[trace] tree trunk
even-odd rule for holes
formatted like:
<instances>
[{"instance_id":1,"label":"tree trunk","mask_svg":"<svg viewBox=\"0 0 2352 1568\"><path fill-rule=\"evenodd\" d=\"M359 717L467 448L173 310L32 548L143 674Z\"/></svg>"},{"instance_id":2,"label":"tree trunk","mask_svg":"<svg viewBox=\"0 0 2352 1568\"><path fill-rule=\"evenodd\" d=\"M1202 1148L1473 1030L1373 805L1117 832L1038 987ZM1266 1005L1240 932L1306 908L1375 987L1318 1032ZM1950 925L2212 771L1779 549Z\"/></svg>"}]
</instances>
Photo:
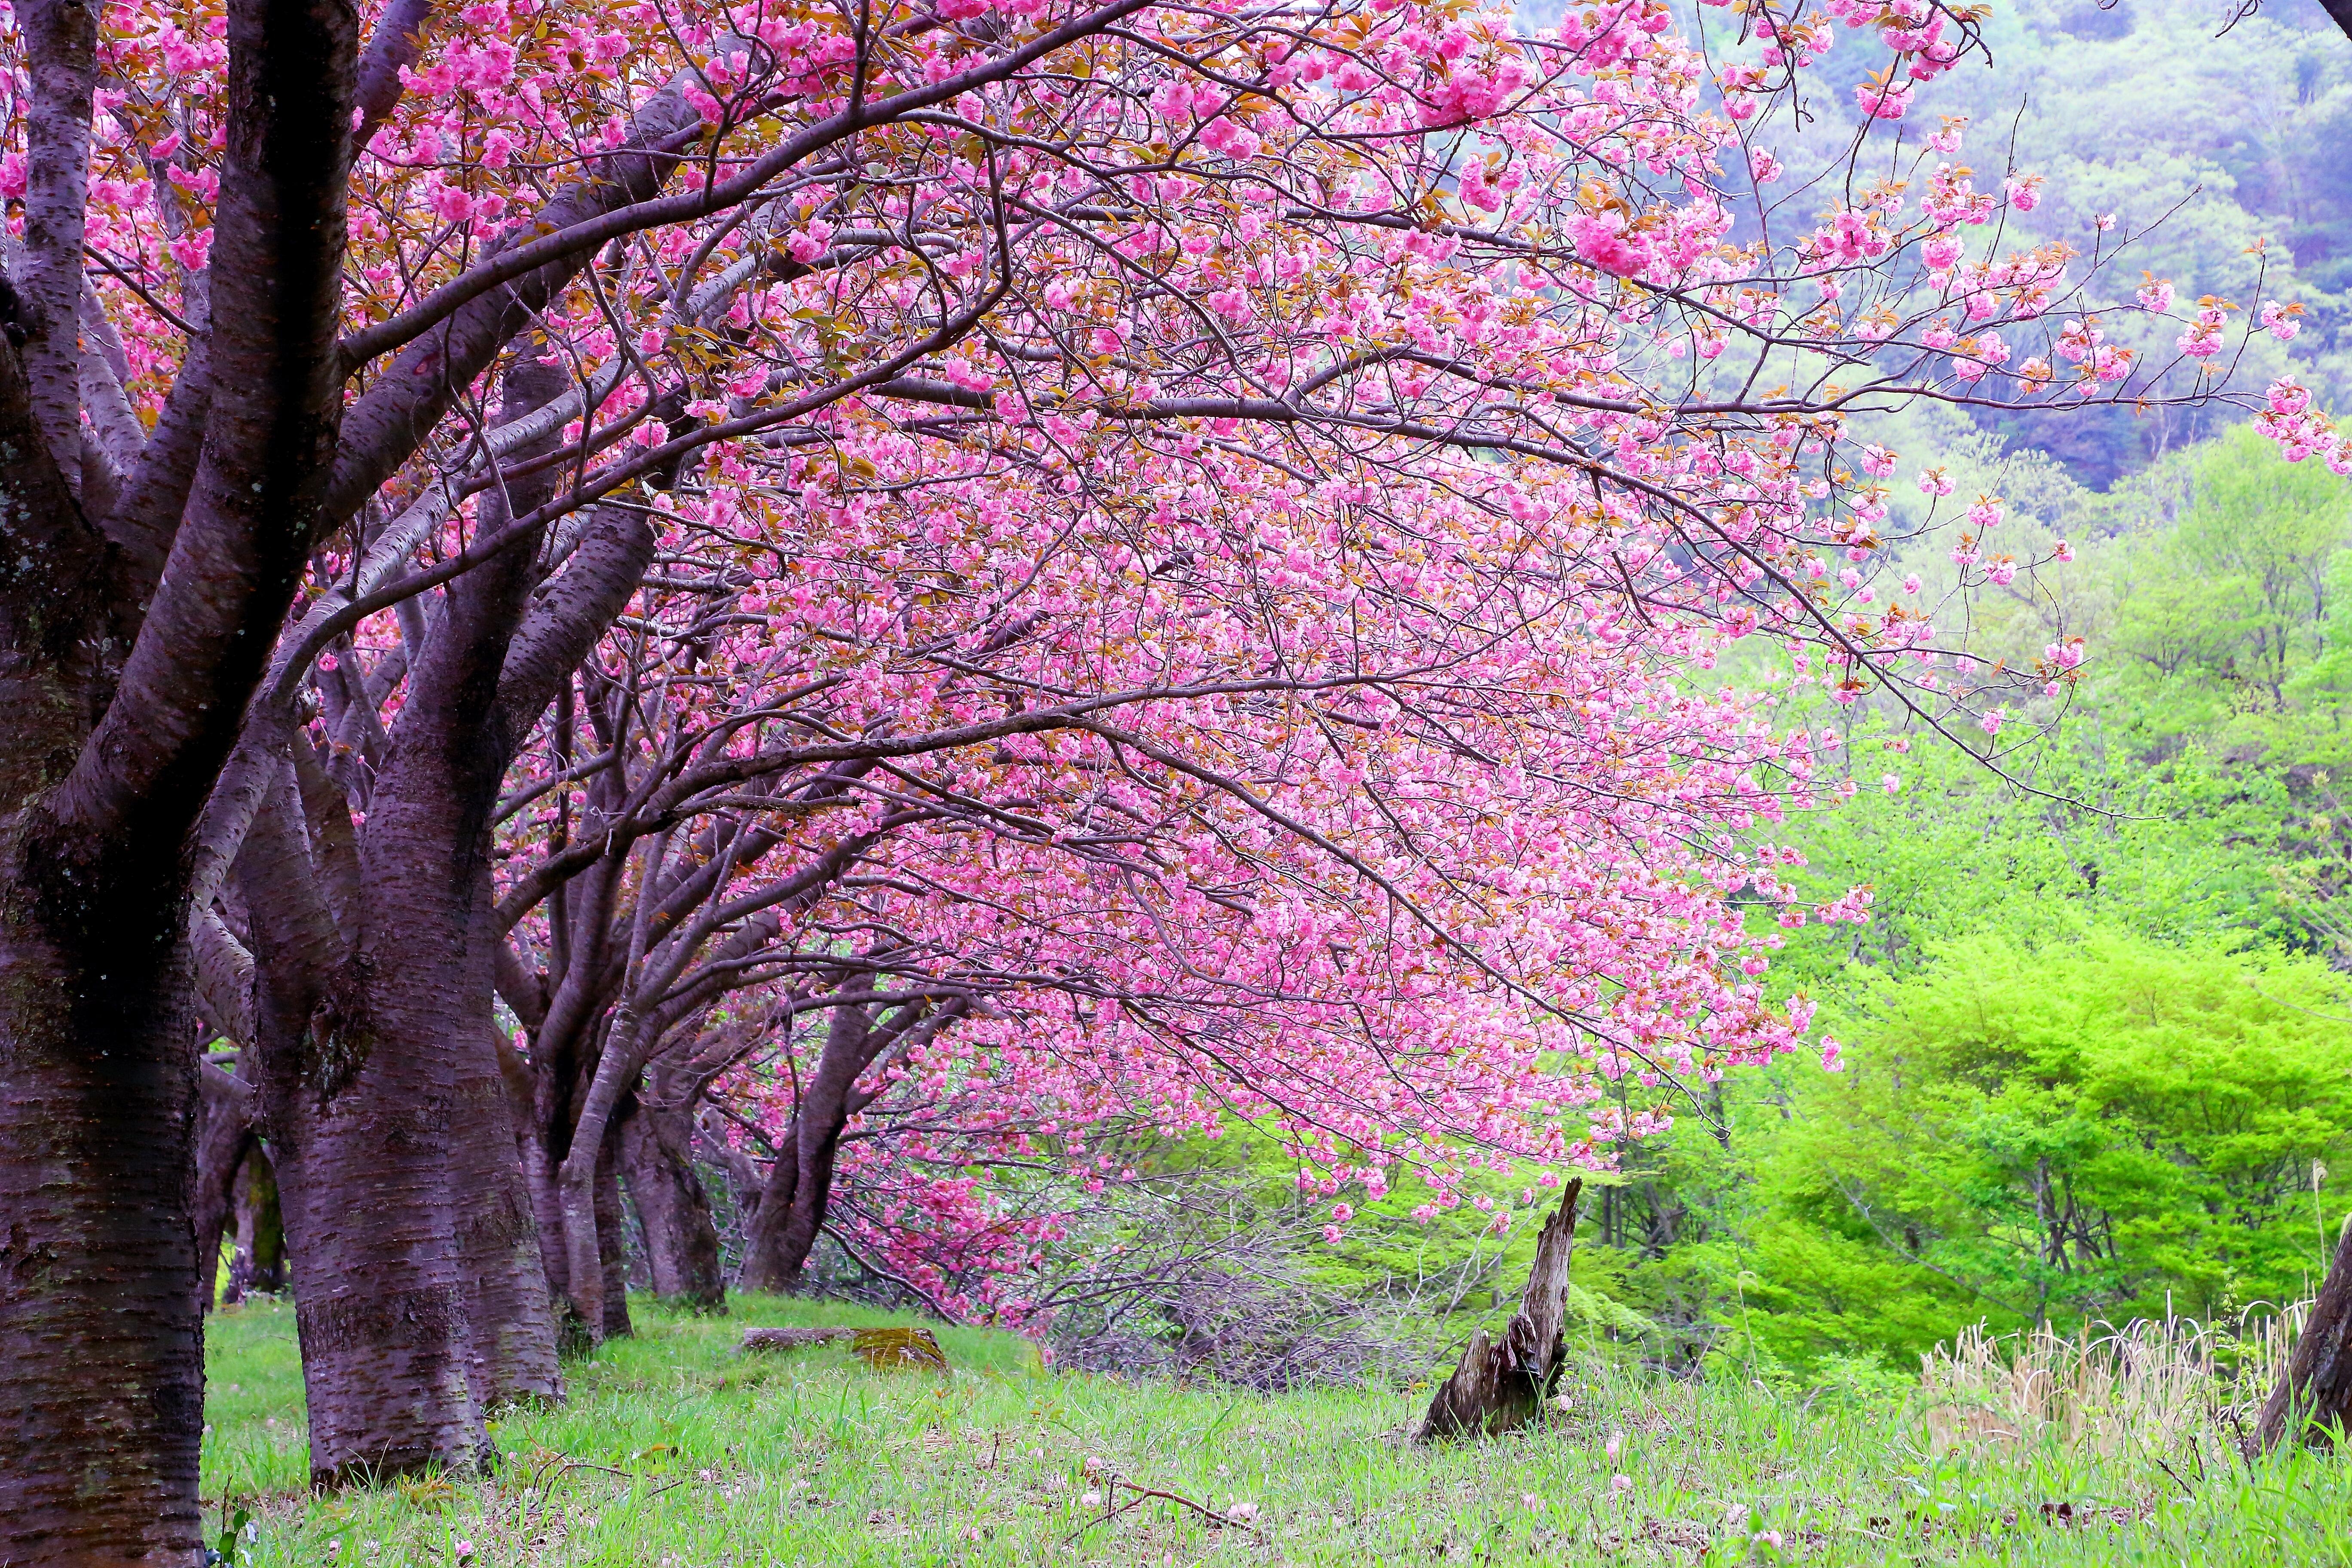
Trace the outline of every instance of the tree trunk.
<instances>
[{"instance_id":1,"label":"tree trunk","mask_svg":"<svg viewBox=\"0 0 2352 1568\"><path fill-rule=\"evenodd\" d=\"M224 1236L238 1209L239 1176L254 1142L251 1086L206 1061L200 1068L201 1097L196 1138L196 1181L193 1195L198 1299L202 1310L211 1310L218 1284L218 1262ZM235 1267L231 1268L230 1290L236 1290ZM232 1302L239 1298L234 1292L223 1299Z\"/></svg>"},{"instance_id":2,"label":"tree trunk","mask_svg":"<svg viewBox=\"0 0 2352 1568\"><path fill-rule=\"evenodd\" d=\"M792 1214L799 1168L795 1134L788 1131L759 1194L746 1228L745 1252L738 1280L739 1289L782 1293L797 1284L797 1270L787 1270L783 1245L785 1229Z\"/></svg>"},{"instance_id":3,"label":"tree trunk","mask_svg":"<svg viewBox=\"0 0 2352 1568\"><path fill-rule=\"evenodd\" d=\"M630 1337L634 1331L627 1306L626 1217L619 1180L621 1126L615 1122L609 1124L600 1143L593 1181L593 1231L599 1266L596 1273L601 1284L599 1309L601 1339Z\"/></svg>"},{"instance_id":4,"label":"tree trunk","mask_svg":"<svg viewBox=\"0 0 2352 1568\"><path fill-rule=\"evenodd\" d=\"M486 1412L513 1404L561 1400L563 1392L555 1317L522 1159L506 1064L501 1061L491 1013L494 913L487 865L478 880L467 959L476 977L461 996L451 998L459 1080L449 1139L461 1210L458 1229L459 1259L468 1284L469 1373L476 1399Z\"/></svg>"},{"instance_id":5,"label":"tree trunk","mask_svg":"<svg viewBox=\"0 0 2352 1568\"><path fill-rule=\"evenodd\" d=\"M717 1167L726 1173L729 1192L740 1222L748 1228L761 1202L764 1183L754 1159L728 1142L726 1123L716 1109L706 1104L698 1118L696 1129L698 1156L704 1164Z\"/></svg>"},{"instance_id":6,"label":"tree trunk","mask_svg":"<svg viewBox=\"0 0 2352 1568\"><path fill-rule=\"evenodd\" d=\"M0 1562L17 1563L193 1563L198 1537L195 1485L202 1405L199 1271L190 1213L198 1066L180 964L179 907L167 889L87 910L98 919L51 920L14 877L0 925L0 1355L10 1412L0 1423Z\"/></svg>"},{"instance_id":7,"label":"tree trunk","mask_svg":"<svg viewBox=\"0 0 2352 1568\"><path fill-rule=\"evenodd\" d=\"M2336 1433L2352 1431L2352 1216L2347 1216L2329 1268L2287 1365L2262 1409L2256 1424L2255 1441L2265 1450L2293 1437L2323 1448L2334 1446Z\"/></svg>"},{"instance_id":8,"label":"tree trunk","mask_svg":"<svg viewBox=\"0 0 2352 1568\"><path fill-rule=\"evenodd\" d=\"M9 331L0 340L0 1356L8 1397L0 1408L0 1561L15 1568L133 1562L193 1564L200 1550L196 1490L202 1415L201 1312L192 1205L198 1080L187 946L191 832L226 759L314 538L342 407L339 328L355 18L335 0L230 3L208 332L175 386L131 486L81 482L78 372L99 7L37 0L16 11L29 96L20 107L27 168Z\"/></svg>"},{"instance_id":9,"label":"tree trunk","mask_svg":"<svg viewBox=\"0 0 2352 1568\"><path fill-rule=\"evenodd\" d=\"M1540 1234L1523 1300L1499 1342L1490 1342L1484 1330L1477 1331L1456 1370L1433 1397L1415 1440L1422 1443L1458 1436L1498 1435L1536 1422L1563 1359L1567 1290L1580 1180L1570 1181L1559 1205Z\"/></svg>"},{"instance_id":10,"label":"tree trunk","mask_svg":"<svg viewBox=\"0 0 2352 1568\"><path fill-rule=\"evenodd\" d=\"M762 1194L743 1272L746 1289L782 1291L795 1290L822 1228L828 1206L840 1137L846 1125L858 1077L871 1059L872 1017L862 1006L835 1007L815 1069L804 1081L791 1129Z\"/></svg>"},{"instance_id":11,"label":"tree trunk","mask_svg":"<svg viewBox=\"0 0 2352 1568\"><path fill-rule=\"evenodd\" d=\"M874 1012L856 1005L835 1007L815 1069L805 1078L799 1100L749 1227L740 1286L748 1290L787 1291L796 1289L827 1215L840 1141L852 1118L863 1112L881 1091L879 1085L860 1089L860 1079L896 1054L929 1038L965 1015L965 1004L952 1000L942 1004L921 1003L898 1008L877 1027Z\"/></svg>"},{"instance_id":12,"label":"tree trunk","mask_svg":"<svg viewBox=\"0 0 2352 1568\"><path fill-rule=\"evenodd\" d=\"M468 1378L467 1284L457 1258L456 1198L445 1140L457 1093L455 1055L406 1046L435 1037L429 1019L417 1016L439 992L426 973L434 963L463 963L464 909L456 912L454 953L433 900L465 900L427 876L388 879L375 887L364 916L375 937L350 952L311 877L307 829L289 767L256 815L236 866L253 930L257 980L256 1048L285 1226L298 1276L297 1324L302 1352L314 1483L333 1484L439 1466L467 1472L488 1457L488 1439ZM383 825L390 837L403 826L397 816Z\"/></svg>"},{"instance_id":13,"label":"tree trunk","mask_svg":"<svg viewBox=\"0 0 2352 1568\"><path fill-rule=\"evenodd\" d=\"M285 1289L287 1282L285 1244L278 1191L273 1168L257 1141L250 1146L236 1182L236 1251L223 1303L235 1303L252 1292L275 1293Z\"/></svg>"},{"instance_id":14,"label":"tree trunk","mask_svg":"<svg viewBox=\"0 0 2352 1568\"><path fill-rule=\"evenodd\" d=\"M692 1163L693 1122L688 1107L661 1104L663 1074L656 1070L641 1094L636 1110L622 1126L623 1164L630 1198L641 1220L655 1294L702 1311L724 1311L724 1295L718 1234L708 1195Z\"/></svg>"}]
</instances>

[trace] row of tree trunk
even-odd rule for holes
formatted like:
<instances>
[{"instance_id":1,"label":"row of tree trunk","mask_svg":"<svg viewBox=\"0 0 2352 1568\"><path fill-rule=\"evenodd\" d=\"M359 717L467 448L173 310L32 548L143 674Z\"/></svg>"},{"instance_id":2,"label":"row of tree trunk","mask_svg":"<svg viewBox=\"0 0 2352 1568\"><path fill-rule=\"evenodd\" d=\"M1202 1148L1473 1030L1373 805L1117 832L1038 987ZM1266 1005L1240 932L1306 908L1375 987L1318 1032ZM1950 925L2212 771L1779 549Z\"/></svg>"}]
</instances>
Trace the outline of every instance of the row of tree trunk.
<instances>
[{"instance_id":1,"label":"row of tree trunk","mask_svg":"<svg viewBox=\"0 0 2352 1568\"><path fill-rule=\"evenodd\" d=\"M677 1106L657 1110L639 1100L617 1125L618 1162L604 1162L599 1176L599 1271L608 1294L602 1337L630 1332L623 1281L698 1311L724 1312L729 1281L721 1229L705 1175L715 1167L723 1173L744 1234L735 1287L753 1290L789 1290L799 1287L811 1246L787 1250L784 1241L797 1215L804 1227L821 1231L822 1222L792 1202L799 1173L790 1164L765 1171ZM198 1209L198 1258L228 1258L226 1270L205 1276L205 1309L240 1304L248 1295L278 1296L289 1289L289 1256L275 1169L258 1131L234 1110L206 1110L207 1134L221 1141L199 1163L208 1198ZM541 1256L551 1274L562 1264L560 1252L543 1248Z\"/></svg>"}]
</instances>

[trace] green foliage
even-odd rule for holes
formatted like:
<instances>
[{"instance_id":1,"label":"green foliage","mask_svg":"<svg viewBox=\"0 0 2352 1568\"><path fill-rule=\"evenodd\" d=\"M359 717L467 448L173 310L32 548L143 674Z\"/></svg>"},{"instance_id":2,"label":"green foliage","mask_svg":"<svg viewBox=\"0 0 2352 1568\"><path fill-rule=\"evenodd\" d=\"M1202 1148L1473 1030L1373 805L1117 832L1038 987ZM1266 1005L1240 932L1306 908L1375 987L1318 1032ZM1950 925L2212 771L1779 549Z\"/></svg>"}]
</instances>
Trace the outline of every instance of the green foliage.
<instances>
[{"instance_id":1,"label":"green foliage","mask_svg":"<svg viewBox=\"0 0 2352 1568\"><path fill-rule=\"evenodd\" d=\"M1811 1111L1785 1150L1835 1193L1876 1238L1935 1271L1996 1316L2015 1320L2225 1317L2253 1302L2295 1300L2322 1271L2343 1203L2316 1213L2313 1163L2338 1158L2352 1130L2352 1095L2345 1047L2347 987L2313 960L2164 945L2098 929L2066 942L2035 949L1989 937L1958 942L1914 975L1873 977L1840 1012L1862 1042L1843 1076L1811 1088Z\"/></svg>"},{"instance_id":2,"label":"green foliage","mask_svg":"<svg viewBox=\"0 0 2352 1568\"><path fill-rule=\"evenodd\" d=\"M2231 1313L2306 1293L2348 1200L2311 1182L2314 1163L2345 1165L2352 1101L2352 823L2344 782L2352 778L2352 486L2314 465L2289 465L2248 431L2175 452L2104 495L2085 489L2044 455L2013 451L1930 413L1885 438L1949 469L1962 492L2005 495L2021 556L2073 539L2078 560L1972 606L1972 637L2014 659L2063 636L2084 635L2093 654L2081 684L2032 715L2042 731L1994 752L1971 731L1957 743L1871 713L1789 708L1789 720L1845 729L1855 797L1791 826L1820 898L1872 884L1873 922L1790 932L1773 975L1822 1003L1821 1023L1844 1044L1844 1074L1796 1059L1731 1079L1720 1114L1693 1119L1629 1161L1624 1200L1653 1217L1612 1261L1609 1288L1652 1323L1640 1352L1654 1361L1819 1383L1910 1359L1967 1326ZM1947 582L1925 554L1901 567Z\"/></svg>"}]
</instances>

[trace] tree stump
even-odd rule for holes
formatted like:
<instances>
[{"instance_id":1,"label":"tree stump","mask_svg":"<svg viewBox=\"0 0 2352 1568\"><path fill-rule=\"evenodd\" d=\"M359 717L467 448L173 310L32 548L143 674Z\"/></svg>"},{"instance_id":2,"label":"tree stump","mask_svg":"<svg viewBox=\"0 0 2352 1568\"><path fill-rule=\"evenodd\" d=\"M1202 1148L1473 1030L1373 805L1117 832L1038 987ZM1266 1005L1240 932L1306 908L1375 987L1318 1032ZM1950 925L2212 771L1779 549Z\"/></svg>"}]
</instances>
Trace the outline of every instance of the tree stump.
<instances>
[{"instance_id":1,"label":"tree stump","mask_svg":"<svg viewBox=\"0 0 2352 1568\"><path fill-rule=\"evenodd\" d=\"M2347 1216L2328 1271L2281 1378L2262 1408L2253 1435L2260 1448L2268 1449L2293 1436L2323 1447L2331 1446L2333 1430L2352 1430L2352 1216Z\"/></svg>"},{"instance_id":2,"label":"tree stump","mask_svg":"<svg viewBox=\"0 0 2352 1568\"><path fill-rule=\"evenodd\" d=\"M766 1351L786 1351L825 1342L853 1340L859 1331L851 1326L818 1327L749 1328L745 1330L740 1347L743 1352Z\"/></svg>"},{"instance_id":3,"label":"tree stump","mask_svg":"<svg viewBox=\"0 0 2352 1568\"><path fill-rule=\"evenodd\" d=\"M1564 1356L1564 1326L1572 1240L1581 1180L1569 1182L1559 1208L1541 1231L1521 1304L1498 1341L1490 1341L1485 1330L1477 1331L1454 1373L1433 1397L1414 1441L1423 1443L1456 1436L1495 1436L1537 1422Z\"/></svg>"}]
</instances>

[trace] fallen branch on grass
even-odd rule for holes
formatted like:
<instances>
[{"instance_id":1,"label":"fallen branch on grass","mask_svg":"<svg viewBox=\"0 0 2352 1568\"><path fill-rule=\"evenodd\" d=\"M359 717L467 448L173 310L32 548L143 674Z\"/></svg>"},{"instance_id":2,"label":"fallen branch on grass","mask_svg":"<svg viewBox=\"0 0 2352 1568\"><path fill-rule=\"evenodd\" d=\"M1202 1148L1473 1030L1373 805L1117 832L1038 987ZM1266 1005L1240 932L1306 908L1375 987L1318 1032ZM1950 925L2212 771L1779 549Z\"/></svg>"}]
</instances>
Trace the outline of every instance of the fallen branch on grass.
<instances>
[{"instance_id":1,"label":"fallen branch on grass","mask_svg":"<svg viewBox=\"0 0 2352 1568\"><path fill-rule=\"evenodd\" d=\"M1108 1496L1114 1498L1121 1488L1136 1495L1107 1511L1098 1519L1089 1520L1066 1539L1065 1544L1074 1542L1088 1529L1097 1524L1109 1522L1137 1507L1144 1500L1157 1499L1176 1503L1199 1514L1213 1528L1248 1528L1245 1521L1226 1512L1221 1512L1182 1495L1112 1477L1106 1482Z\"/></svg>"}]
</instances>

